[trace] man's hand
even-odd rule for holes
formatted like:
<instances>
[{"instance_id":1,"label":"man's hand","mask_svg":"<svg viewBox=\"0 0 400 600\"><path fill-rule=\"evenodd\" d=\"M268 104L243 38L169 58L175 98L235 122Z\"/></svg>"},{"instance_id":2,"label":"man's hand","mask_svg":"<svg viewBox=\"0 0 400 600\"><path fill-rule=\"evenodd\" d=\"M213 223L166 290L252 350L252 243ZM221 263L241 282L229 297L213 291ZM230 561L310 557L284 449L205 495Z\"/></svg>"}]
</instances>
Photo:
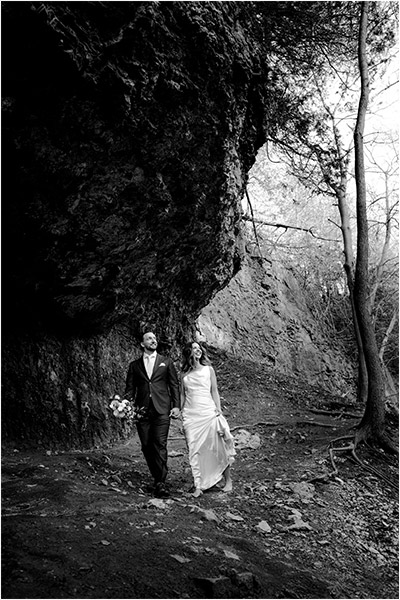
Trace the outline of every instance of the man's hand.
<instances>
[{"instance_id":1,"label":"man's hand","mask_svg":"<svg viewBox=\"0 0 400 600\"><path fill-rule=\"evenodd\" d=\"M171 411L169 416L174 419L178 418L180 415L180 409L176 407L174 407Z\"/></svg>"}]
</instances>

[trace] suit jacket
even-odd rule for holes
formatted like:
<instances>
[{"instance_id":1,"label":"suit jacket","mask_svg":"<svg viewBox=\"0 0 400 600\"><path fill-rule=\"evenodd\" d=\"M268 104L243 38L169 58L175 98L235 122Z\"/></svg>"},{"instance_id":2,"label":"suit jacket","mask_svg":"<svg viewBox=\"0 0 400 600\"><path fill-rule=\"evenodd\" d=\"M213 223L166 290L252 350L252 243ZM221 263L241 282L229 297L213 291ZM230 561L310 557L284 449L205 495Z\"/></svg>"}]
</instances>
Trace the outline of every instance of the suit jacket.
<instances>
[{"instance_id":1,"label":"suit jacket","mask_svg":"<svg viewBox=\"0 0 400 600\"><path fill-rule=\"evenodd\" d=\"M129 400L139 407L143 406L148 407L152 401L154 407L159 414L168 414L172 408L180 406L180 396L178 376L174 365L171 359L157 354L152 375L150 380L145 369L143 356L140 358L130 363L127 375L125 393L124 397Z\"/></svg>"}]
</instances>

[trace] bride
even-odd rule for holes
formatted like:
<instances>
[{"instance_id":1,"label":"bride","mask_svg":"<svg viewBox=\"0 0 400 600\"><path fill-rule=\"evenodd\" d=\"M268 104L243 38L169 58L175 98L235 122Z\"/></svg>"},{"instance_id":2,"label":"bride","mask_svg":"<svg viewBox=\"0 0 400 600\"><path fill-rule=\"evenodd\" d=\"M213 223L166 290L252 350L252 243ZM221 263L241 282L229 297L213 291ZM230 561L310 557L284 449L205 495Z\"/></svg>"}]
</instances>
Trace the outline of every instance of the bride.
<instances>
[{"instance_id":1,"label":"bride","mask_svg":"<svg viewBox=\"0 0 400 600\"><path fill-rule=\"evenodd\" d=\"M227 422L221 411L220 397L218 391L215 372L207 356L205 349L198 342L193 342L186 345L183 351L183 362L182 366L183 374L181 388L181 407L184 430L189 453L189 460L193 475L195 491L192 496L199 497L203 491L216 485L224 476L225 484L222 490L228 492L232 491L232 482L230 470L230 466L234 459L235 451L232 436Z\"/></svg>"}]
</instances>

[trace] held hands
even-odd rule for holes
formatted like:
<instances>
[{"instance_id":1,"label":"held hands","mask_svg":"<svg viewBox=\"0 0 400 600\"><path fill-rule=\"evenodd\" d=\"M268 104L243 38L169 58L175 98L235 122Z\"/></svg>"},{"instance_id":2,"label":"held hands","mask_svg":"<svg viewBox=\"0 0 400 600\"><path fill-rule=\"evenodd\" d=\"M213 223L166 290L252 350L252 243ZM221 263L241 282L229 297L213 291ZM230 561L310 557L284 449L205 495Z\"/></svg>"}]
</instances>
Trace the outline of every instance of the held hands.
<instances>
[{"instance_id":1,"label":"held hands","mask_svg":"<svg viewBox=\"0 0 400 600\"><path fill-rule=\"evenodd\" d=\"M178 418L180 415L180 409L176 407L175 407L170 411L170 415L169 416L174 419Z\"/></svg>"}]
</instances>

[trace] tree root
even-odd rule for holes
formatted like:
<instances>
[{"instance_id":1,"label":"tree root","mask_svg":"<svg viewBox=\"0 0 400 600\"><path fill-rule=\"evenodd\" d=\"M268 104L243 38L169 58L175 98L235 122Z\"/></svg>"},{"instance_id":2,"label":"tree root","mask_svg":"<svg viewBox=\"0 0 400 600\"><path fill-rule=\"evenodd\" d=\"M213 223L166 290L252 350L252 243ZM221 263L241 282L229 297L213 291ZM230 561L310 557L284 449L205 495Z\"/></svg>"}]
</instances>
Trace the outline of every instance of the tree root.
<instances>
[{"instance_id":1,"label":"tree root","mask_svg":"<svg viewBox=\"0 0 400 600\"><path fill-rule=\"evenodd\" d=\"M329 454L332 466L334 470L333 473L337 475L338 471L336 464L334 460L334 452L345 452L354 450L354 446L355 445L351 444L348 446L343 447L339 448L335 448L331 447L329 449Z\"/></svg>"},{"instance_id":2,"label":"tree root","mask_svg":"<svg viewBox=\"0 0 400 600\"><path fill-rule=\"evenodd\" d=\"M337 424L329 424L315 421L311 421L306 420L302 421L297 421L297 424L305 424L318 426L322 427L335 428L337 427Z\"/></svg>"},{"instance_id":3,"label":"tree root","mask_svg":"<svg viewBox=\"0 0 400 600\"><path fill-rule=\"evenodd\" d=\"M360 459L356 453L357 446L360 442L356 435L354 436L343 436L330 441L328 448L330 460L332 468L332 471L326 474L312 478L307 482L311 483L315 481L319 481L328 480L338 474L338 469L335 462L334 453L343 452L350 452L353 462L359 464L363 469L379 478L388 484L393 489L398 490L398 486L389 479L382 473L376 469L366 464ZM334 447L334 444L343 440L353 440L353 442L343 447Z\"/></svg>"},{"instance_id":4,"label":"tree root","mask_svg":"<svg viewBox=\"0 0 400 600\"><path fill-rule=\"evenodd\" d=\"M334 451L340 452L345 451L352 450L354 447L353 443L349 445L341 448L334 448L330 447L329 450L329 454L332 467L333 470L329 473L323 476L321 476L325 479L329 479L334 476L338 475L338 471L334 458ZM338 440L345 439L352 439L350 438L345 437L341 438L338 438ZM314 481L322 478L314 478L314 479L310 481Z\"/></svg>"},{"instance_id":5,"label":"tree root","mask_svg":"<svg viewBox=\"0 0 400 600\"><path fill-rule=\"evenodd\" d=\"M285 422L258 422L251 425L239 425L234 427L230 427L230 432L240 429L250 429L254 428L258 426L276 426L285 425ZM169 437L168 440L173 440L177 441L182 439L182 437ZM184 434L182 431L182 435L184 438Z\"/></svg>"},{"instance_id":6,"label":"tree root","mask_svg":"<svg viewBox=\"0 0 400 600\"><path fill-rule=\"evenodd\" d=\"M338 451L338 452L351 450L354 446L353 444L340 448L334 448L330 446L336 441L352 439L354 436L344 436L336 439L331 441L328 447L329 449L329 455L332 467L332 471L326 474L319 476L317 476L307 481L308 483L312 483L316 481L325 481L330 479L338 474L338 470L334 458L334 451Z\"/></svg>"},{"instance_id":7,"label":"tree root","mask_svg":"<svg viewBox=\"0 0 400 600\"><path fill-rule=\"evenodd\" d=\"M394 455L399 455L399 449L391 439L385 436L382 436L379 441L381 448L388 453Z\"/></svg>"},{"instance_id":8,"label":"tree root","mask_svg":"<svg viewBox=\"0 0 400 600\"><path fill-rule=\"evenodd\" d=\"M260 425L267 426L276 426L283 425L286 423L274 422L258 422L252 425L241 425L229 428L231 432L240 429L250 429Z\"/></svg>"},{"instance_id":9,"label":"tree root","mask_svg":"<svg viewBox=\"0 0 400 600\"><path fill-rule=\"evenodd\" d=\"M376 442L382 449L390 454L398 455L399 453L398 447L396 446L394 441L389 438L385 433L373 433L370 425L362 425L357 427L355 438L355 447L357 447L361 442L365 443L370 440Z\"/></svg>"},{"instance_id":10,"label":"tree root","mask_svg":"<svg viewBox=\"0 0 400 600\"><path fill-rule=\"evenodd\" d=\"M327 447L329 448L333 446L332 445L339 441L344 440L349 440L354 439L354 436L352 435L348 436L342 436L338 438L336 438L330 441Z\"/></svg>"},{"instance_id":11,"label":"tree root","mask_svg":"<svg viewBox=\"0 0 400 600\"><path fill-rule=\"evenodd\" d=\"M397 490L397 486L384 475L379 471L370 466L365 464L357 455L355 451L355 447L352 448L351 454L355 462L357 463L363 468L377 477L380 478L386 482L392 488Z\"/></svg>"},{"instance_id":12,"label":"tree root","mask_svg":"<svg viewBox=\"0 0 400 600\"><path fill-rule=\"evenodd\" d=\"M362 414L351 413L343 411L331 411L315 409L308 409L310 413L311 412L317 414L323 414L333 416L338 416L338 418L344 417L355 418L361 418Z\"/></svg>"},{"instance_id":13,"label":"tree root","mask_svg":"<svg viewBox=\"0 0 400 600\"><path fill-rule=\"evenodd\" d=\"M371 445L365 440L364 439L364 443L369 450L376 455L377 455L382 459L388 464L392 464L391 460L387 457L386 453L379 452L378 450ZM389 454L393 454L392 452Z\"/></svg>"}]
</instances>

